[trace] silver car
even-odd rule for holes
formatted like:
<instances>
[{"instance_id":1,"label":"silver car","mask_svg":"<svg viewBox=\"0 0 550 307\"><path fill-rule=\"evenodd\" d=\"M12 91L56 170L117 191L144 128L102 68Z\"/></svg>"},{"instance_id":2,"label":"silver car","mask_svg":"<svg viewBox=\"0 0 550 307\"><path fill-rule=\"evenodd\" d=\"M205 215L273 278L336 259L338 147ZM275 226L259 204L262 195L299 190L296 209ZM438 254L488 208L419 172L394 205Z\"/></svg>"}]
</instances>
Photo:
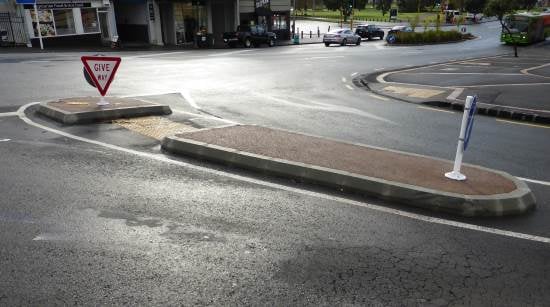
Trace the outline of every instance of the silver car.
<instances>
[{"instance_id":1,"label":"silver car","mask_svg":"<svg viewBox=\"0 0 550 307\"><path fill-rule=\"evenodd\" d=\"M334 29L324 35L323 38L324 45L328 47L331 44L339 44L343 46L347 44L351 44L360 45L361 41L361 37L348 29Z\"/></svg>"}]
</instances>

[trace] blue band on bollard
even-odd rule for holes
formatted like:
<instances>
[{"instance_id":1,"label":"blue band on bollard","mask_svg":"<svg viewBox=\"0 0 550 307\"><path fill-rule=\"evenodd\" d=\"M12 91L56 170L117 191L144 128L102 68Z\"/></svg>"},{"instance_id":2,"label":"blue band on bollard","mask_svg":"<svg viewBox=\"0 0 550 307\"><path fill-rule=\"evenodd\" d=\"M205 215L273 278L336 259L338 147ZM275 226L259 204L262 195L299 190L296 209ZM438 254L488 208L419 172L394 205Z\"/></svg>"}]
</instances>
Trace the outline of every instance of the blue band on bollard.
<instances>
[{"instance_id":1,"label":"blue band on bollard","mask_svg":"<svg viewBox=\"0 0 550 307\"><path fill-rule=\"evenodd\" d=\"M466 150L467 149L472 130L474 121L474 117L476 112L477 104L477 95L475 95L472 104L469 110L467 123L465 136L464 145L464 150Z\"/></svg>"}]
</instances>

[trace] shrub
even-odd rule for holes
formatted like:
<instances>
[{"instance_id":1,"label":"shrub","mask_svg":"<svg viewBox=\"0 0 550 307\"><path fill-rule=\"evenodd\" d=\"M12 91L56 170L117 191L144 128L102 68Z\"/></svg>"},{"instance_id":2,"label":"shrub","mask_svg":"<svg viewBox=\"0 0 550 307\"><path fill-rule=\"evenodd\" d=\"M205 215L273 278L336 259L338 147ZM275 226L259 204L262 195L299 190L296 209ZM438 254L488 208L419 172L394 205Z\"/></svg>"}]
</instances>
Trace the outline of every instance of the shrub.
<instances>
[{"instance_id":1,"label":"shrub","mask_svg":"<svg viewBox=\"0 0 550 307\"><path fill-rule=\"evenodd\" d=\"M426 44L435 43L446 42L461 41L459 40L470 38L472 34L465 34L464 36L459 32L455 30L445 31L430 30L423 32L398 32L396 36L396 43L407 44L419 44L428 43Z\"/></svg>"}]
</instances>

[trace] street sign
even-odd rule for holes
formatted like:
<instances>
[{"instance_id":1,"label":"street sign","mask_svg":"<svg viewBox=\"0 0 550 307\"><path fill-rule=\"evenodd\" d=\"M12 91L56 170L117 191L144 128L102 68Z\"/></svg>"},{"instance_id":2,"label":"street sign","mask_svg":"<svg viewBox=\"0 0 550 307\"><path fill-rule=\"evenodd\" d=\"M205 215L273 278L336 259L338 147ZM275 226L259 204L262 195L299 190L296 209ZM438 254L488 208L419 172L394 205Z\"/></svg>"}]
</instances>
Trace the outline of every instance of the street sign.
<instances>
[{"instance_id":1,"label":"street sign","mask_svg":"<svg viewBox=\"0 0 550 307\"><path fill-rule=\"evenodd\" d=\"M468 113L468 117L464 142L464 150L466 150L467 149L472 130L473 126L474 118L475 112L476 114L477 102L477 96L473 96L473 101L471 105Z\"/></svg>"},{"instance_id":2,"label":"street sign","mask_svg":"<svg viewBox=\"0 0 550 307\"><path fill-rule=\"evenodd\" d=\"M84 65L85 69L91 78L96 87L102 96L105 96L110 85L114 77L119 66L121 61L120 57L89 56L82 56L81 59Z\"/></svg>"}]
</instances>

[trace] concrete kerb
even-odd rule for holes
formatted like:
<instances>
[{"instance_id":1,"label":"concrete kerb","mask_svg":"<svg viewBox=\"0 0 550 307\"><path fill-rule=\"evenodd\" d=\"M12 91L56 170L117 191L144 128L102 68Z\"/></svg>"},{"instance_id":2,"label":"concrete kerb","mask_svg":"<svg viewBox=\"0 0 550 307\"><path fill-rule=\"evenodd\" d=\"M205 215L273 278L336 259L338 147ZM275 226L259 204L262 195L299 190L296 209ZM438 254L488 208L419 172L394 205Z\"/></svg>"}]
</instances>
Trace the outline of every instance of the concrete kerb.
<instances>
[{"instance_id":1,"label":"concrete kerb","mask_svg":"<svg viewBox=\"0 0 550 307\"><path fill-rule=\"evenodd\" d=\"M426 65L414 66L401 69L379 71L374 73L358 75L352 82L358 87L363 88L378 95L392 99L409 103L421 104L434 107L445 108L462 111L464 107L464 101L458 100L425 100L417 102L406 98L388 94L383 91L373 89L370 84L379 83L379 78L384 77L389 74L422 68L454 63L498 57L503 55L496 56L462 60ZM507 106L484 103L479 103L477 109L477 114L507 119L545 124L550 124L550 111L536 110L529 110ZM446 87L422 85L394 82L387 82L387 84L393 84L413 87L417 86L444 89L455 89L452 87Z\"/></svg>"},{"instance_id":2,"label":"concrete kerb","mask_svg":"<svg viewBox=\"0 0 550 307\"><path fill-rule=\"evenodd\" d=\"M535 198L525 183L505 173L477 166L469 165L483 170L497 173L515 183L517 189L509 193L486 196L487 195L465 195L434 190L422 187L365 176L338 170L259 155L179 137L175 136L169 136L162 140L162 148L170 153L185 155L284 177L298 179L334 188L342 188L353 192L357 192L383 199L436 211L440 211L469 217L478 216L500 216L521 214L535 208Z\"/></svg>"},{"instance_id":3,"label":"concrete kerb","mask_svg":"<svg viewBox=\"0 0 550 307\"><path fill-rule=\"evenodd\" d=\"M101 109L92 111L80 112L70 112L48 104L54 101L40 102L37 112L47 117L66 125L85 124L96 122L121 118L126 118L156 115L168 115L172 113L170 107L166 105L155 104L151 104L144 106L136 106L122 107L110 109Z\"/></svg>"}]
</instances>

